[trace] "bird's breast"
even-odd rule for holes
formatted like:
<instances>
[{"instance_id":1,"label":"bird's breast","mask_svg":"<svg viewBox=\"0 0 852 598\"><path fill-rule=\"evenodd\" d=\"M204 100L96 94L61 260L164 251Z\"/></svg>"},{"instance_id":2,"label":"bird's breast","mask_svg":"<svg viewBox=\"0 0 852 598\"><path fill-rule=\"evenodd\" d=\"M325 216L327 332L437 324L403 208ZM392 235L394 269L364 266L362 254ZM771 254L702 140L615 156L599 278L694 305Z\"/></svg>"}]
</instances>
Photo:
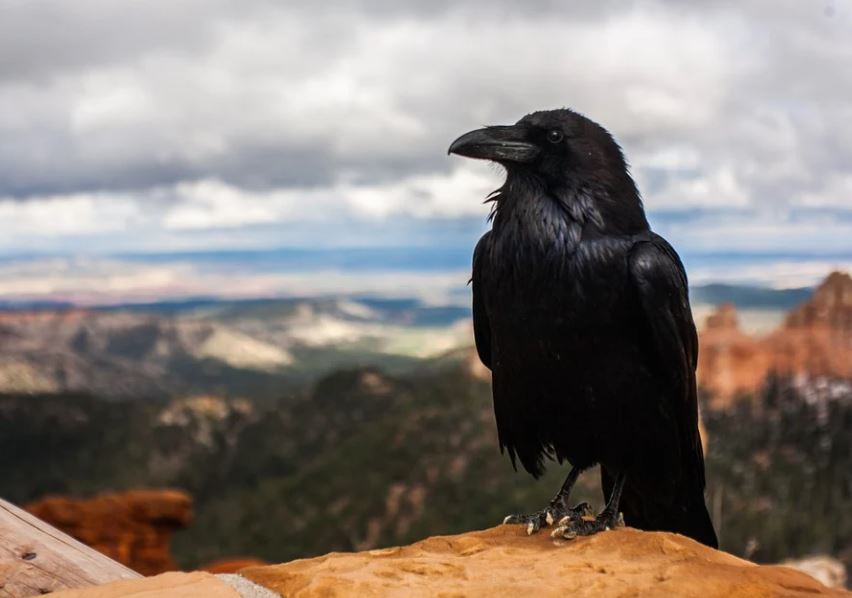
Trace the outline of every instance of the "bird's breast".
<instances>
[{"instance_id":1,"label":"bird's breast","mask_svg":"<svg viewBox=\"0 0 852 598\"><path fill-rule=\"evenodd\" d=\"M490 321L497 326L562 334L567 330L597 329L608 326L618 326L620 321L629 315L627 257L631 244L630 240L609 237L585 238L582 225L564 218L559 221L546 218L532 226L507 226L492 232L492 246L484 277Z\"/></svg>"}]
</instances>

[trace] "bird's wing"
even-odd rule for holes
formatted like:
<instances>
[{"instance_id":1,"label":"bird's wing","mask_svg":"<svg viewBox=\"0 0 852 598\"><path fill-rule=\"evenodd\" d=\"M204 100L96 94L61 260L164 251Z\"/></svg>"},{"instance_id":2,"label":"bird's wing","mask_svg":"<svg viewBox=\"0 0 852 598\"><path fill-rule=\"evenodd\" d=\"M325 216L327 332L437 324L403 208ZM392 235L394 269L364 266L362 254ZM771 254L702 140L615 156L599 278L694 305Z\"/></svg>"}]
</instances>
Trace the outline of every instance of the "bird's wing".
<instances>
[{"instance_id":1,"label":"bird's wing","mask_svg":"<svg viewBox=\"0 0 852 598\"><path fill-rule=\"evenodd\" d=\"M682 455L692 474L696 476L702 490L705 486L703 455L698 428L698 409L695 371L697 365L698 339L689 303L687 277L680 259L675 251L662 237L652 234L649 239L636 244L631 252L629 265L632 284L638 296L650 335L660 375L664 376L670 400L674 402L671 409L678 422Z\"/></svg>"},{"instance_id":2,"label":"bird's wing","mask_svg":"<svg viewBox=\"0 0 852 598\"><path fill-rule=\"evenodd\" d=\"M481 237L474 250L472 272L473 319L475 343L479 357L483 364L490 369L492 368L491 359L491 334L490 325L485 307L484 294L484 286L482 282L483 271L485 267L483 263L490 243L490 230Z\"/></svg>"}]
</instances>

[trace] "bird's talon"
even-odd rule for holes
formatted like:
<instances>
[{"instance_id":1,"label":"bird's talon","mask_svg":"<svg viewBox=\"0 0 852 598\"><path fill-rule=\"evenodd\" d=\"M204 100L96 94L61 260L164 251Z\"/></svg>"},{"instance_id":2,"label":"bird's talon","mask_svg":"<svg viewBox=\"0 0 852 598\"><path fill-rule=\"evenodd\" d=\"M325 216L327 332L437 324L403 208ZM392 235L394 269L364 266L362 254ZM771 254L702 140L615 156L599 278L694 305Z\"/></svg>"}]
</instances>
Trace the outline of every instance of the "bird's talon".
<instances>
[{"instance_id":1,"label":"bird's talon","mask_svg":"<svg viewBox=\"0 0 852 598\"><path fill-rule=\"evenodd\" d=\"M506 516L503 520L503 524L520 524L525 526L528 535L535 533L544 527L552 526L557 523L562 527L573 522L580 521L586 515L592 512L591 507L588 502L581 502L572 508L567 506L567 497L580 471L576 468L572 468L560 491L544 509L528 514L513 514Z\"/></svg>"},{"instance_id":2,"label":"bird's talon","mask_svg":"<svg viewBox=\"0 0 852 598\"><path fill-rule=\"evenodd\" d=\"M556 504L553 504L540 511L529 514L513 514L509 515L503 519L503 524L520 524L525 525L528 534L532 534L540 530L541 528L551 526L558 522L562 524L579 518L585 510L567 509L562 505Z\"/></svg>"}]
</instances>

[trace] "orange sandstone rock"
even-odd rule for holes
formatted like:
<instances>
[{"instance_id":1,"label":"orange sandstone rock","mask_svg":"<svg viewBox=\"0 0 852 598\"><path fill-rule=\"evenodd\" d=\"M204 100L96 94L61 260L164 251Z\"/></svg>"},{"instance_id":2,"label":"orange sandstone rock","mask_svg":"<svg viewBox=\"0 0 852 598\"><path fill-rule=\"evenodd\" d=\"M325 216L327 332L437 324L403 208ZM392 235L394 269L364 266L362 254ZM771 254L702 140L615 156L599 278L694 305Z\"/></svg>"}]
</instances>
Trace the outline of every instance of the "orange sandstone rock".
<instances>
[{"instance_id":1,"label":"orange sandstone rock","mask_svg":"<svg viewBox=\"0 0 852 598\"><path fill-rule=\"evenodd\" d=\"M818 326L825 326L841 333L852 334L852 276L846 272L835 271L830 274L817 289L811 299L790 312L785 321L785 328L802 328Z\"/></svg>"},{"instance_id":2,"label":"orange sandstone rock","mask_svg":"<svg viewBox=\"0 0 852 598\"><path fill-rule=\"evenodd\" d=\"M801 572L778 566L760 566L699 544L680 535L621 529L556 545L545 532L529 537L520 526L501 526L493 529L454 536L433 537L409 546L355 553L339 553L277 565L243 570L240 575L290 598L334 597L407 597L456 596L475 597L526 596L547 597L670 596L691 597L850 596L846 592L830 589Z\"/></svg>"},{"instance_id":3,"label":"orange sandstone rock","mask_svg":"<svg viewBox=\"0 0 852 598\"><path fill-rule=\"evenodd\" d=\"M60 496L50 496L23 506L26 511L67 533L83 543L145 575L151 575L178 568L169 553L172 533L189 525L192 515L192 499L185 493L174 490L135 490L116 494L105 494L89 499L72 499Z\"/></svg>"},{"instance_id":4,"label":"orange sandstone rock","mask_svg":"<svg viewBox=\"0 0 852 598\"><path fill-rule=\"evenodd\" d=\"M812 298L789 313L782 328L769 336L766 341L774 355L774 369L781 373L793 375L813 375L852 378L852 275L834 271L819 287Z\"/></svg>"},{"instance_id":5,"label":"orange sandstone rock","mask_svg":"<svg viewBox=\"0 0 852 598\"><path fill-rule=\"evenodd\" d=\"M545 533L528 537L521 526L501 526L487 530L457 535L433 537L408 546L354 553L332 553L322 557L241 570L240 575L211 576L207 573L170 573L151 578L118 582L97 587L58 593L57 598L117 598L122 595L149 598L179 598L199 595L214 598L272 598L270 590L288 598L349 597L380 598L403 597L582 597L669 596L705 598L728 597L734 598L852 596L849 592L828 588L803 572L780 566L761 566L704 546L680 535L621 529L557 544Z\"/></svg>"},{"instance_id":6,"label":"orange sandstone rock","mask_svg":"<svg viewBox=\"0 0 852 598\"><path fill-rule=\"evenodd\" d=\"M713 401L711 407L716 408L723 407L740 393L750 393L756 391L763 382L771 366L771 357L758 340L746 334L739 329L736 311L733 304L728 303L720 306L716 312L708 316L705 326L700 335L699 358L697 377L698 384L711 392Z\"/></svg>"}]
</instances>

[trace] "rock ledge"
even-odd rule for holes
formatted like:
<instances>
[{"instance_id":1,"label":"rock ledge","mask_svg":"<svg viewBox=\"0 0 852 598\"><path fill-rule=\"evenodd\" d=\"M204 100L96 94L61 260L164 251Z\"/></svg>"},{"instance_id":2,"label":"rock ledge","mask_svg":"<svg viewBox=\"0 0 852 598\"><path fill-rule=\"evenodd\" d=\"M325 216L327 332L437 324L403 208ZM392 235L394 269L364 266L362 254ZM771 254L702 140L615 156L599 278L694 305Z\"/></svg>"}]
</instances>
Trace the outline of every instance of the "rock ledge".
<instances>
[{"instance_id":1,"label":"rock ledge","mask_svg":"<svg viewBox=\"0 0 852 598\"><path fill-rule=\"evenodd\" d=\"M726 553L710 549L683 536L623 529L556 545L546 532L528 537L519 526L500 526L488 530L453 536L432 537L409 546L357 553L333 553L322 557L240 571L243 576L288 597L351 596L375 597L404 596L412 597L427 596L539 596L675 596L708 598L715 596L778 596L851 595L829 589L805 574L781 566L759 566Z\"/></svg>"},{"instance_id":2,"label":"rock ledge","mask_svg":"<svg viewBox=\"0 0 852 598\"><path fill-rule=\"evenodd\" d=\"M503 526L454 536L437 536L406 546L352 553L338 553L276 565L241 569L241 577L288 598L337 597L479 597L520 596L551 597L672 596L705 598L720 597L852 596L849 592L830 589L806 574L781 566L760 566L719 551L713 550L677 534L644 532L625 528L557 545L545 532L528 537L520 526ZM221 579L202 573L184 574L173 573L158 577L120 583L120 591L111 593L110 585L56 595L71 598L107 598L136 595L152 598L188 596L180 576L192 577L193 583L220 584L222 593L212 593L212 586L204 587L210 596L257 596ZM168 583L151 585L153 580L168 578Z\"/></svg>"}]
</instances>

